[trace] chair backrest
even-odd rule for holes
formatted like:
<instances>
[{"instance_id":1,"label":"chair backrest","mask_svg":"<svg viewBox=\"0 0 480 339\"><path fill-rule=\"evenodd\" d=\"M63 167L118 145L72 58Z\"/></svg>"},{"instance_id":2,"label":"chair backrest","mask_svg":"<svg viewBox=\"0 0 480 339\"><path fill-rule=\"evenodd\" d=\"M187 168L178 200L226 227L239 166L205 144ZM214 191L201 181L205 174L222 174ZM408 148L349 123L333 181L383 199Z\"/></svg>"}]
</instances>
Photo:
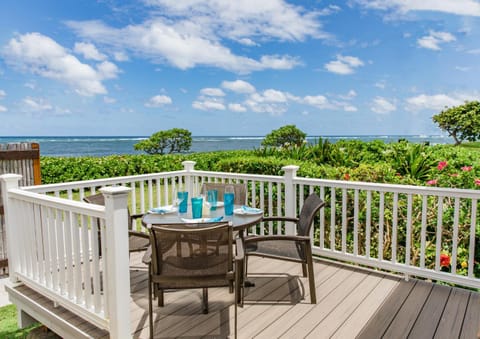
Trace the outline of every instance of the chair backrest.
<instances>
[{"instance_id":1,"label":"chair backrest","mask_svg":"<svg viewBox=\"0 0 480 339\"><path fill-rule=\"evenodd\" d=\"M310 229L313 223L313 220L317 212L325 205L324 201L319 198L315 193L311 193L305 200L303 205L299 216L299 220L297 224L297 234L303 236L308 236L310 232Z\"/></svg>"},{"instance_id":2,"label":"chair backrest","mask_svg":"<svg viewBox=\"0 0 480 339\"><path fill-rule=\"evenodd\" d=\"M247 193L245 184L240 184L220 183L204 183L201 188L201 192L205 194L209 190L218 190L218 200L223 201L224 194L226 186L233 186L234 190L235 197L234 202L235 205L242 205L246 204L246 193Z\"/></svg>"},{"instance_id":3,"label":"chair backrest","mask_svg":"<svg viewBox=\"0 0 480 339\"><path fill-rule=\"evenodd\" d=\"M11 173L23 175L19 183L19 186L24 186L37 185L41 184L40 152L39 143L34 143L23 142L19 143L0 144L0 174L6 174ZM5 269L8 265L7 251L6 234L6 230L4 216L4 209L2 199L1 186L0 189L0 269Z\"/></svg>"},{"instance_id":4,"label":"chair backrest","mask_svg":"<svg viewBox=\"0 0 480 339\"><path fill-rule=\"evenodd\" d=\"M105 199L103 194L102 193L98 193L83 198L84 201L88 203L104 206L105 206ZM128 212L128 218L129 222L128 226L130 230L133 221L129 210Z\"/></svg>"},{"instance_id":5,"label":"chair backrest","mask_svg":"<svg viewBox=\"0 0 480 339\"><path fill-rule=\"evenodd\" d=\"M153 225L149 228L152 247L151 268L154 281L164 288L194 288L218 286L225 286L233 277L233 243L232 228L227 221L218 223L180 224L171 224Z\"/></svg>"}]
</instances>

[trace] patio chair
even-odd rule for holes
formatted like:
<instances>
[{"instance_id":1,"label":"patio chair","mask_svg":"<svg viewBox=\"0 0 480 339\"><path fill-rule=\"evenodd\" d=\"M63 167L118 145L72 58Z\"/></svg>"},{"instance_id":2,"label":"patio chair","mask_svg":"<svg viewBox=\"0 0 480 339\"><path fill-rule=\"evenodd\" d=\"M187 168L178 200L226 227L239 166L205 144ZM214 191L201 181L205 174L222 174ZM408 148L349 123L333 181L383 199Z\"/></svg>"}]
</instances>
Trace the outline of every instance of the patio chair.
<instances>
[{"instance_id":1,"label":"patio chair","mask_svg":"<svg viewBox=\"0 0 480 339\"><path fill-rule=\"evenodd\" d=\"M223 201L224 199L225 186L233 186L235 195L234 202L235 205L244 205L246 202L246 185L244 184L217 183L216 183L204 183L201 188L201 193L205 194L209 190L218 190L218 197L217 195L219 201Z\"/></svg>"},{"instance_id":2,"label":"patio chair","mask_svg":"<svg viewBox=\"0 0 480 339\"><path fill-rule=\"evenodd\" d=\"M316 295L310 237L310 230L316 213L326 204L314 193L307 197L302 208L298 218L282 217L264 217L261 222L267 222L272 221L281 222L288 221L296 223L297 231L297 235L253 235L244 237L244 241L246 260L246 273L248 269L248 257L253 255L270 258L289 261L298 262L302 264L302 270L304 278L308 274L311 303L316 305Z\"/></svg>"},{"instance_id":3,"label":"patio chair","mask_svg":"<svg viewBox=\"0 0 480 339\"><path fill-rule=\"evenodd\" d=\"M151 260L147 261L149 265L149 315L150 335L153 339L153 312L152 301L154 297L153 290L159 299L159 306L164 306L164 289L189 289L202 288L202 313L208 313L208 287L234 286L235 312L235 338L237 329L237 305L242 296L242 283L244 259L243 245L240 239L236 238L236 256L233 258L233 247L232 226L227 222L219 222L217 223L182 224L173 224L153 225L149 226L151 245Z\"/></svg>"},{"instance_id":4,"label":"patio chair","mask_svg":"<svg viewBox=\"0 0 480 339\"><path fill-rule=\"evenodd\" d=\"M150 244L150 239L148 234L144 232L136 231L130 229L133 222L136 222L136 219L141 218L144 214L131 214L128 211L129 239L129 253L134 252L145 251ZM92 195L82 198L85 202L103 206L105 205L105 201L104 197L102 193Z\"/></svg>"}]
</instances>

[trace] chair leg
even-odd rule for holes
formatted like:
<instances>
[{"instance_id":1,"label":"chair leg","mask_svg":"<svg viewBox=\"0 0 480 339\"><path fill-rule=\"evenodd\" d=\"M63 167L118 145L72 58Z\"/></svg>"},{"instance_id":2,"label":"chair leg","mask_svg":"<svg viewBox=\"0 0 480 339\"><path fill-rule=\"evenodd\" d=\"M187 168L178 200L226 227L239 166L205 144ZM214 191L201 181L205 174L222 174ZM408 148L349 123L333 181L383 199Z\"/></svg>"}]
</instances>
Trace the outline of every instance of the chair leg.
<instances>
[{"instance_id":1,"label":"chair leg","mask_svg":"<svg viewBox=\"0 0 480 339\"><path fill-rule=\"evenodd\" d=\"M203 288L202 299L202 311L204 314L208 314L208 288Z\"/></svg>"},{"instance_id":2,"label":"chair leg","mask_svg":"<svg viewBox=\"0 0 480 339\"><path fill-rule=\"evenodd\" d=\"M307 277L307 265L304 263L302 263L302 269L303 277Z\"/></svg>"},{"instance_id":3,"label":"chair leg","mask_svg":"<svg viewBox=\"0 0 480 339\"><path fill-rule=\"evenodd\" d=\"M312 305L317 303L316 296L316 290L314 273L313 262L311 255L307 260L308 271L309 287Z\"/></svg>"},{"instance_id":4,"label":"chair leg","mask_svg":"<svg viewBox=\"0 0 480 339\"><path fill-rule=\"evenodd\" d=\"M153 297L152 292L153 294L152 287L152 283L150 278L149 276L148 286L149 304L149 329L150 339L153 339L153 308L152 301Z\"/></svg>"},{"instance_id":5,"label":"chair leg","mask_svg":"<svg viewBox=\"0 0 480 339\"><path fill-rule=\"evenodd\" d=\"M158 299L158 305L159 307L163 307L164 305L164 290L157 287L157 291L156 291Z\"/></svg>"},{"instance_id":6,"label":"chair leg","mask_svg":"<svg viewBox=\"0 0 480 339\"><path fill-rule=\"evenodd\" d=\"M241 287L236 283L234 287L234 297L235 301L234 302L234 338L236 339L237 337L237 315L238 297L237 299L238 289ZM238 281L238 279L235 280Z\"/></svg>"}]
</instances>

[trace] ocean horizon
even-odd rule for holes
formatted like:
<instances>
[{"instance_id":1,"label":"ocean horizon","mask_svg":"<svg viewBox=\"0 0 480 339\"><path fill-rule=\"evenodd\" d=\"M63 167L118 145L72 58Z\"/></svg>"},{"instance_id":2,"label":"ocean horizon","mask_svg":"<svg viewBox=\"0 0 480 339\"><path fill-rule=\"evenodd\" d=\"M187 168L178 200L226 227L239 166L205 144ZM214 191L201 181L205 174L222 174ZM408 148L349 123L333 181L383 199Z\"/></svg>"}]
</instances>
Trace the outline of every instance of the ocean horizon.
<instances>
[{"instance_id":1,"label":"ocean horizon","mask_svg":"<svg viewBox=\"0 0 480 339\"><path fill-rule=\"evenodd\" d=\"M0 137L0 144L23 142L36 142L40 144L40 152L42 156L63 156L68 157L91 156L102 156L124 154L144 154L144 152L134 151L134 145L140 141L148 138L150 136L10 136L6 137ZM264 136L192 136L192 146L189 152L204 152L226 150L252 150L260 147ZM321 136L307 136L307 142L314 142L320 138L326 139L333 143L343 139L367 141L380 140L387 142L396 142L401 139L405 139L411 142L420 143L428 142L432 144L440 144L453 143L453 138L442 135L323 135Z\"/></svg>"}]
</instances>

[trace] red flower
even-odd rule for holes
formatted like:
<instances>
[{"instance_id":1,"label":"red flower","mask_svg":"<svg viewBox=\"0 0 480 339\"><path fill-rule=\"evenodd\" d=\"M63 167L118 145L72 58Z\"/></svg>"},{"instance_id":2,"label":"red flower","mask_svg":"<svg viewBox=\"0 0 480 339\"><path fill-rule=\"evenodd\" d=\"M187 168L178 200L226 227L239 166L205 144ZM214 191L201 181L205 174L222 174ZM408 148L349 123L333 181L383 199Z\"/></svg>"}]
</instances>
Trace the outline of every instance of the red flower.
<instances>
[{"instance_id":1,"label":"red flower","mask_svg":"<svg viewBox=\"0 0 480 339\"><path fill-rule=\"evenodd\" d=\"M347 172L344 176L344 180L350 180L350 176Z\"/></svg>"},{"instance_id":2,"label":"red flower","mask_svg":"<svg viewBox=\"0 0 480 339\"><path fill-rule=\"evenodd\" d=\"M438 180L435 179L427 181L427 185L436 185L438 182Z\"/></svg>"},{"instance_id":3,"label":"red flower","mask_svg":"<svg viewBox=\"0 0 480 339\"><path fill-rule=\"evenodd\" d=\"M474 183L476 184L474 185L480 186L480 179L475 179Z\"/></svg>"},{"instance_id":4,"label":"red flower","mask_svg":"<svg viewBox=\"0 0 480 339\"><path fill-rule=\"evenodd\" d=\"M447 254L442 253L440 256L440 266L442 267L446 267L450 266L450 259L451 259L449 255Z\"/></svg>"},{"instance_id":5,"label":"red flower","mask_svg":"<svg viewBox=\"0 0 480 339\"><path fill-rule=\"evenodd\" d=\"M440 171L444 169L447 165L447 162L445 161L440 161L438 164L437 169Z\"/></svg>"},{"instance_id":6,"label":"red flower","mask_svg":"<svg viewBox=\"0 0 480 339\"><path fill-rule=\"evenodd\" d=\"M467 172L472 170L474 168L471 166L464 166L460 168L462 169L460 170Z\"/></svg>"}]
</instances>

